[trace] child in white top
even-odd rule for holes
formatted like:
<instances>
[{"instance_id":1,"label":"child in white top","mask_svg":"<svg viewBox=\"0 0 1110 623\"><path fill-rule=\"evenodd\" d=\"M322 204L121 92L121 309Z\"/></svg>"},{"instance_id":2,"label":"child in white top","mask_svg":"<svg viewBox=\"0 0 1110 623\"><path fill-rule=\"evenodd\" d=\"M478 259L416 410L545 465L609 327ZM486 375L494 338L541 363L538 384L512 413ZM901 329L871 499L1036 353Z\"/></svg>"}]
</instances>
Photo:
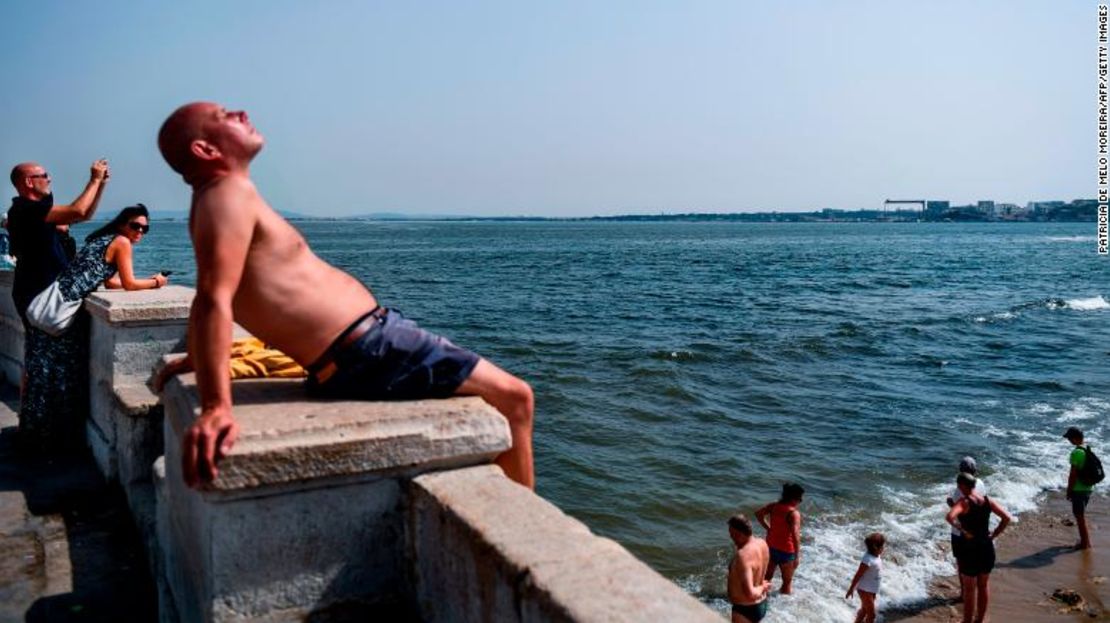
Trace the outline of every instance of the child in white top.
<instances>
[{"instance_id":1,"label":"child in white top","mask_svg":"<svg viewBox=\"0 0 1110 623\"><path fill-rule=\"evenodd\" d=\"M882 565L881 555L885 546L885 537L880 533L872 533L866 537L864 541L867 551L862 558L858 569L845 596L847 600L851 599L853 592L858 592L862 604L856 614L855 623L874 623L877 615L877 609L876 602L881 583Z\"/></svg>"}]
</instances>

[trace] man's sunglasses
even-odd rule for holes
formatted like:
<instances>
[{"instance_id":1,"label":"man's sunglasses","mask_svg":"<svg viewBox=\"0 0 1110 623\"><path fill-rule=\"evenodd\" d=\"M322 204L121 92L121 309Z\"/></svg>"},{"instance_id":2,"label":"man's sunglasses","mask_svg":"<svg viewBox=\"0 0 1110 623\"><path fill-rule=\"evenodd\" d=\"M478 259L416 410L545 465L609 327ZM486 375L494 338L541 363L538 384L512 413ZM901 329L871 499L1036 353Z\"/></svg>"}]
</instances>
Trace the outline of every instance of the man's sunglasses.
<instances>
[{"instance_id":1,"label":"man's sunglasses","mask_svg":"<svg viewBox=\"0 0 1110 623\"><path fill-rule=\"evenodd\" d=\"M40 178L49 180L51 175L47 172L45 172L41 174L34 174L26 176L29 179L33 179Z\"/></svg>"},{"instance_id":2,"label":"man's sunglasses","mask_svg":"<svg viewBox=\"0 0 1110 623\"><path fill-rule=\"evenodd\" d=\"M137 222L129 222L128 227L132 230L137 232L146 233L150 230L150 225L143 225Z\"/></svg>"}]
</instances>

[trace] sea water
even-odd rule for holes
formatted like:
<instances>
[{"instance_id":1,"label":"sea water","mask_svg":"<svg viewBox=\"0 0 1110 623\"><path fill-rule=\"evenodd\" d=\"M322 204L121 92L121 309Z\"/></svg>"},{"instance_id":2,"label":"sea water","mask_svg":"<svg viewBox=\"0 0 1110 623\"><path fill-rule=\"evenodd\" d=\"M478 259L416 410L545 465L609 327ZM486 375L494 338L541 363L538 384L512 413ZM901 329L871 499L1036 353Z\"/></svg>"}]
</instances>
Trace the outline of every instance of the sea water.
<instances>
[{"instance_id":1,"label":"sea water","mask_svg":"<svg viewBox=\"0 0 1110 623\"><path fill-rule=\"evenodd\" d=\"M803 556L793 596L772 596L770 621L850 620L856 604L842 598L870 531L888 536L881 606L923 599L931 577L953 569L942 548L948 537L944 503L964 454L976 457L991 496L1014 513L1031 510L1044 490L1065 484L1069 445L1060 436L1068 425L1084 428L1097 450L1110 432L1110 261L1095 254L1095 224L794 224L548 222L394 222L296 221L318 255L364 280L381 301L532 382L536 392L535 445L539 492L602 535L616 539L660 572L720 612L726 611L725 578L730 549L725 519L776 499L783 481L796 481L805 486ZM157 221L136 252L139 275L172 268L171 282L192 285L195 271L184 223Z\"/></svg>"}]
</instances>

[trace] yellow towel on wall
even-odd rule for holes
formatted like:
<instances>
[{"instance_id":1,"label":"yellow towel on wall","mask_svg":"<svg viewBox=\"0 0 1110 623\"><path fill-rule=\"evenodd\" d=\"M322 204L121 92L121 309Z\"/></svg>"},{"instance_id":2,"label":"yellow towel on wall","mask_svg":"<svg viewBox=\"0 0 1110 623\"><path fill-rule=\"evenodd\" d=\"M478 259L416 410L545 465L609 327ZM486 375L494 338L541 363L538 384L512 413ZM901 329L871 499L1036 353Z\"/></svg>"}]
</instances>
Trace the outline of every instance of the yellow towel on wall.
<instances>
[{"instance_id":1,"label":"yellow towel on wall","mask_svg":"<svg viewBox=\"0 0 1110 623\"><path fill-rule=\"evenodd\" d=\"M303 377L307 375L306 371L290 357L281 351L269 348L259 339L253 337L236 340L232 343L230 365L231 379L256 378L292 378Z\"/></svg>"}]
</instances>

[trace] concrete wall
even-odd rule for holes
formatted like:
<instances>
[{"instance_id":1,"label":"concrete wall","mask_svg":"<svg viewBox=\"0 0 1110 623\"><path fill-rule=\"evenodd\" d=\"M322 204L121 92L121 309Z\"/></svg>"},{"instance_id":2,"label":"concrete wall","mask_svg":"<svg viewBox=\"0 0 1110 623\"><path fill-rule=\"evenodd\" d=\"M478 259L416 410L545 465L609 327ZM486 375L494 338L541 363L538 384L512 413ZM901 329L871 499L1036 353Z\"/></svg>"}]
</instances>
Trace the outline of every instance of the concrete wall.
<instances>
[{"instance_id":1,"label":"concrete wall","mask_svg":"<svg viewBox=\"0 0 1110 623\"><path fill-rule=\"evenodd\" d=\"M19 388L23 369L22 365L23 357L23 326L15 310L15 306L10 294L12 288L14 272L4 269L0 274L0 373L4 381Z\"/></svg>"},{"instance_id":2,"label":"concrete wall","mask_svg":"<svg viewBox=\"0 0 1110 623\"><path fill-rule=\"evenodd\" d=\"M593 535L583 523L569 517L550 503L506 478L494 465L425 474L412 480L408 520L409 556L417 603L426 620L452 622L496 621L503 622L609 621L720 622L720 617L648 567L614 541Z\"/></svg>"},{"instance_id":3,"label":"concrete wall","mask_svg":"<svg viewBox=\"0 0 1110 623\"><path fill-rule=\"evenodd\" d=\"M185 487L180 472L182 433L199 413L199 399L192 374L172 380L160 398L145 386L153 366L161 357L182 347L192 289L171 286L153 292L95 292L85 303L91 316L89 445L103 474L122 485L146 548L157 587L162 622L334 619L409 621L720 621L718 616L632 556L617 543L599 537L543 499L506 479L490 461L511 444L507 424L493 408L476 398L379 403L308 400L299 381L257 379L232 385L241 436L212 484L199 492ZM22 361L22 330L10 302L10 273L0 272L0 370L9 382L17 383Z\"/></svg>"}]
</instances>

